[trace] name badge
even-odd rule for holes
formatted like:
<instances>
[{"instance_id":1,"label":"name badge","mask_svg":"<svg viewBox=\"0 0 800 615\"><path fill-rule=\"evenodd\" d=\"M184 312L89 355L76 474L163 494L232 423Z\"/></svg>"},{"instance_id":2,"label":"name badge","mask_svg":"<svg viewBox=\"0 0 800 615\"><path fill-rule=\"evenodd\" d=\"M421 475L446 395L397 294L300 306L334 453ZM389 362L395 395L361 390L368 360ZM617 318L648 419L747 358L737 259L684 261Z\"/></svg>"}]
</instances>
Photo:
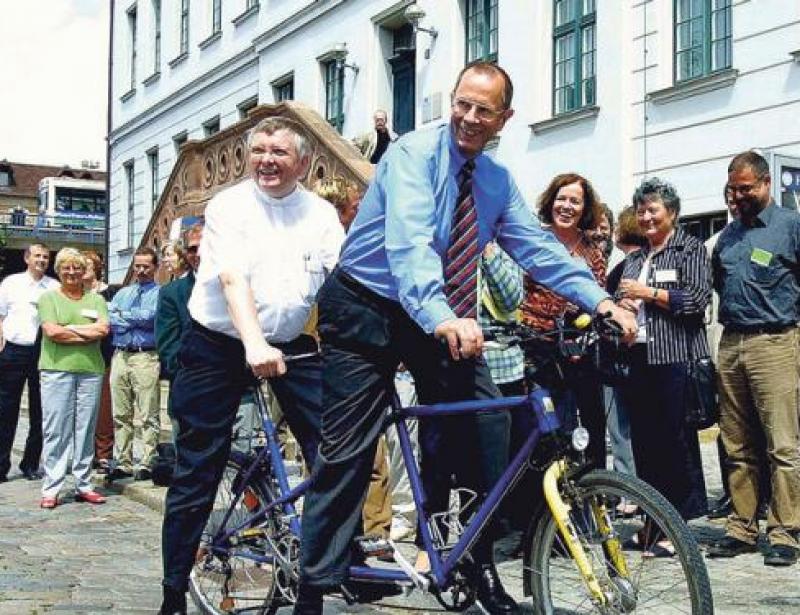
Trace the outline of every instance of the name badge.
<instances>
[{"instance_id":1,"label":"name badge","mask_svg":"<svg viewBox=\"0 0 800 615\"><path fill-rule=\"evenodd\" d=\"M666 270L656 270L655 273L654 279L656 283L664 283L677 282L677 271L673 269L668 269Z\"/></svg>"},{"instance_id":2,"label":"name badge","mask_svg":"<svg viewBox=\"0 0 800 615\"><path fill-rule=\"evenodd\" d=\"M99 314L97 310L89 309L82 309L80 313L81 316L89 319L96 320L99 318Z\"/></svg>"},{"instance_id":3,"label":"name badge","mask_svg":"<svg viewBox=\"0 0 800 615\"><path fill-rule=\"evenodd\" d=\"M751 262L760 266L767 267L769 266L773 255L769 251L758 248L754 248L751 254Z\"/></svg>"}]
</instances>

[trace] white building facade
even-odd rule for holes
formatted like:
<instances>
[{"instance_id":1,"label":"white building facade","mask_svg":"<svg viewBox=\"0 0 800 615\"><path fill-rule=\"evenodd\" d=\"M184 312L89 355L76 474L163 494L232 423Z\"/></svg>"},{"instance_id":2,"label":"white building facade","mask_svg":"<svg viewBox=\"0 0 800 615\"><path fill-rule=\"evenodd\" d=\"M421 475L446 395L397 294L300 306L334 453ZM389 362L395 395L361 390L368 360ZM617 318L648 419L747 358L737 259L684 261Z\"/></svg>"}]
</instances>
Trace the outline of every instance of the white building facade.
<instances>
[{"instance_id":1,"label":"white building facade","mask_svg":"<svg viewBox=\"0 0 800 615\"><path fill-rule=\"evenodd\" d=\"M800 3L783 0L417 0L114 0L111 86L109 276L114 283L122 279L184 141L203 138L240 120L252 106L294 98L316 109L348 138L370 129L374 110L385 109L395 130L423 129L447 120L453 80L466 62L481 58L499 62L515 81L514 114L491 149L511 170L532 205L554 174L573 170L587 176L613 211L627 205L634 187L644 176L659 175L675 184L683 201L683 214L697 234L706 236L725 221L722 193L728 160L739 151L758 147L772 162L776 200L796 208L800 189Z\"/></svg>"}]
</instances>

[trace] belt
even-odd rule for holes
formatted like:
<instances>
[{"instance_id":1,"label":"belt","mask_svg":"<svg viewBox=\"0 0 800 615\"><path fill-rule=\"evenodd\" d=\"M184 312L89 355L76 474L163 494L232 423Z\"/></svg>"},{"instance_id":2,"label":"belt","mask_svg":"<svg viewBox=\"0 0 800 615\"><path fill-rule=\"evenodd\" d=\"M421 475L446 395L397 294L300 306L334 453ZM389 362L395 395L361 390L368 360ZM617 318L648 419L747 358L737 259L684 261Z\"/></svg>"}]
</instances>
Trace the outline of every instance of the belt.
<instances>
[{"instance_id":1,"label":"belt","mask_svg":"<svg viewBox=\"0 0 800 615\"><path fill-rule=\"evenodd\" d=\"M114 349L124 352L132 353L145 352L149 352L157 350L155 347L128 346L119 346Z\"/></svg>"},{"instance_id":2,"label":"belt","mask_svg":"<svg viewBox=\"0 0 800 615\"><path fill-rule=\"evenodd\" d=\"M725 324L723 331L725 333L729 333L748 334L752 335L757 334L779 334L784 333L795 328L797 324L785 324L781 325L775 324L747 325L729 325Z\"/></svg>"}]
</instances>

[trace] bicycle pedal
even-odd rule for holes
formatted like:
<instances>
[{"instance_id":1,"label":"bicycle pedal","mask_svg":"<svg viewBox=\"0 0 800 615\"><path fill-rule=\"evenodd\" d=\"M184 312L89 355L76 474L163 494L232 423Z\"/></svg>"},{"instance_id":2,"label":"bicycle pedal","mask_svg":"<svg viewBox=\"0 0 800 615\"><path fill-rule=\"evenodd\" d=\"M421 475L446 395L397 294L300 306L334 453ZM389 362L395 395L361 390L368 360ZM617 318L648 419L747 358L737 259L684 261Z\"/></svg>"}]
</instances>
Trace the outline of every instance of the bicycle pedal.
<instances>
[{"instance_id":1,"label":"bicycle pedal","mask_svg":"<svg viewBox=\"0 0 800 615\"><path fill-rule=\"evenodd\" d=\"M393 546L388 539L378 535L366 535L355 538L355 541L362 554L366 557L383 557L393 555L395 551Z\"/></svg>"}]
</instances>

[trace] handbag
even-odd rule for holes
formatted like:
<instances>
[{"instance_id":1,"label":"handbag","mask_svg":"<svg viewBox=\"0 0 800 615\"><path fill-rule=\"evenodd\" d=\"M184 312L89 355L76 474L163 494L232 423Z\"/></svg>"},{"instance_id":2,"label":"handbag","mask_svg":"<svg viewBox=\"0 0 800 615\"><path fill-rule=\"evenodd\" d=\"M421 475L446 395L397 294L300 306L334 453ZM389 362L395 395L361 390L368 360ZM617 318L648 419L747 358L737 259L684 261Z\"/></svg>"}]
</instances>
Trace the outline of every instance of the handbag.
<instances>
[{"instance_id":1,"label":"handbag","mask_svg":"<svg viewBox=\"0 0 800 615\"><path fill-rule=\"evenodd\" d=\"M716 381L716 371L713 361L709 358L693 359L687 363L687 373L685 402L686 422L698 430L707 429L719 421L719 411Z\"/></svg>"}]
</instances>

